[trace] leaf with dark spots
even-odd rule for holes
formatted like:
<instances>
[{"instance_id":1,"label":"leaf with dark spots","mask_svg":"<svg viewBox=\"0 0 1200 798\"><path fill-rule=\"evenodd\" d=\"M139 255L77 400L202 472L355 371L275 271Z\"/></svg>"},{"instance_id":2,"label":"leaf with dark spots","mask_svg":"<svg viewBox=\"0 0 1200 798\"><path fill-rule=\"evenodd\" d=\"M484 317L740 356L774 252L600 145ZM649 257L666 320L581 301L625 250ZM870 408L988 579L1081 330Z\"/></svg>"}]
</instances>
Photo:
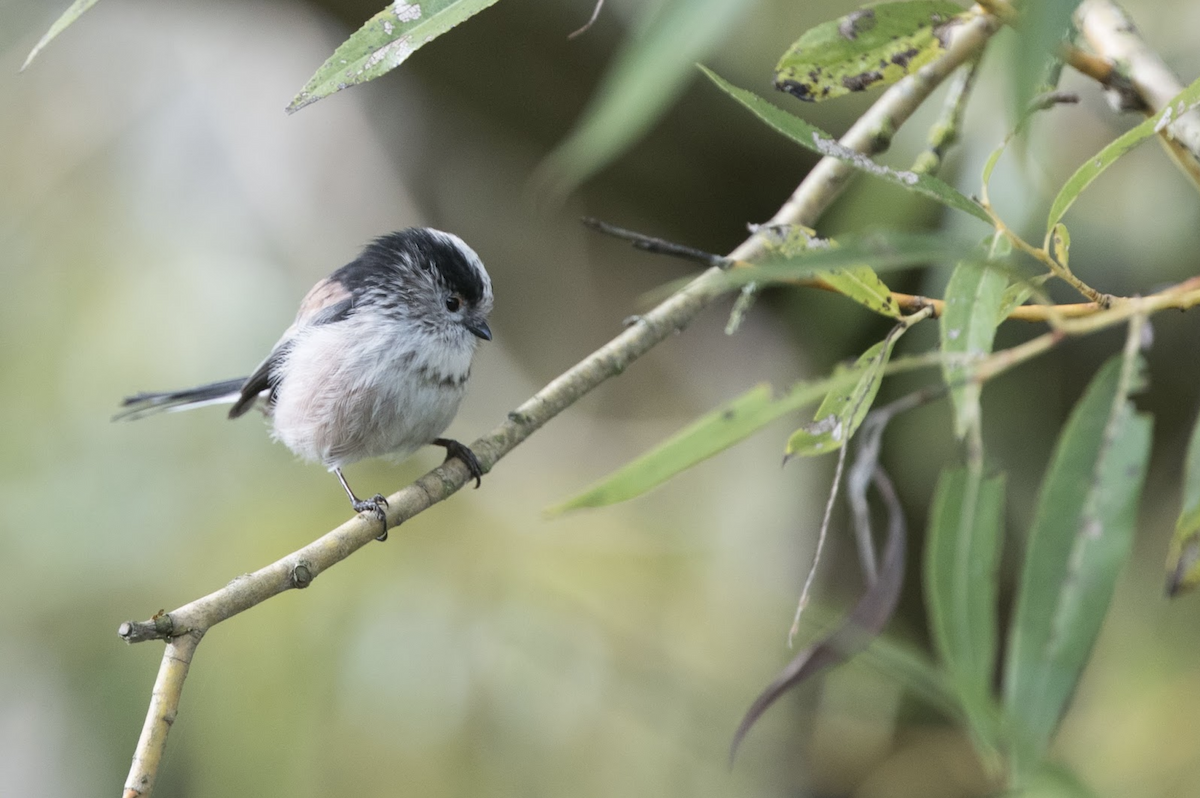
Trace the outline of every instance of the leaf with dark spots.
<instances>
[{"instance_id":1,"label":"leaf with dark spots","mask_svg":"<svg viewBox=\"0 0 1200 798\"><path fill-rule=\"evenodd\" d=\"M902 0L858 10L846 16L819 25L805 32L783 56L776 67L776 87L807 101L830 98L864 90L873 86L891 84L937 57L946 47L945 30L960 20L961 7L949 2L920 0ZM794 86L806 74L808 79L799 93Z\"/></svg>"},{"instance_id":2,"label":"leaf with dark spots","mask_svg":"<svg viewBox=\"0 0 1200 798\"><path fill-rule=\"evenodd\" d=\"M747 733L770 706L786 692L822 670L842 662L865 648L881 631L895 611L903 580L906 543L906 525L902 510L891 483L882 469L877 468L873 476L874 485L882 498L888 514L888 535L882 563L877 579L860 599L846 620L829 635L801 651L763 691L749 708L733 737L730 750L730 763Z\"/></svg>"}]
</instances>

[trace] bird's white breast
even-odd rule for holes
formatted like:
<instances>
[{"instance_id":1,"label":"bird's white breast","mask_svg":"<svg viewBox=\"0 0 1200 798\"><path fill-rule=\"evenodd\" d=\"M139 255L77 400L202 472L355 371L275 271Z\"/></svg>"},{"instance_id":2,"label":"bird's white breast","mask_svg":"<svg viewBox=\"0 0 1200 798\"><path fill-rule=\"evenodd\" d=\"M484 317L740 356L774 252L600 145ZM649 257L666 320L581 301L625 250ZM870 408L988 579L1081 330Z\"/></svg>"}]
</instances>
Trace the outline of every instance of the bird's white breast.
<instances>
[{"instance_id":1,"label":"bird's white breast","mask_svg":"<svg viewBox=\"0 0 1200 798\"><path fill-rule=\"evenodd\" d=\"M464 392L475 345L468 336L451 343L420 332L413 324L380 324L378 319L354 317L340 323L299 328L296 332L289 353L277 372L283 375L271 413L275 437L304 459L321 462L331 468L377 456L405 457L440 435L453 419Z\"/></svg>"}]
</instances>

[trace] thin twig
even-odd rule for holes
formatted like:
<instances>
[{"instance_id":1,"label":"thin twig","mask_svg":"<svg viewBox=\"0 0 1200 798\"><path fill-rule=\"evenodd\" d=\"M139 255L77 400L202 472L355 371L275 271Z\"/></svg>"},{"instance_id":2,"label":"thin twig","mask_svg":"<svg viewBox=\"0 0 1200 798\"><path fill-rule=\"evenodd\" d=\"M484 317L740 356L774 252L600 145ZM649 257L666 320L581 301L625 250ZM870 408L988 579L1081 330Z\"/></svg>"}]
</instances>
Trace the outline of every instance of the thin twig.
<instances>
[{"instance_id":1,"label":"thin twig","mask_svg":"<svg viewBox=\"0 0 1200 798\"><path fill-rule=\"evenodd\" d=\"M711 267L728 268L731 264L730 260L721 256L660 238L650 236L613 225L592 217L581 217L581 223L601 233L630 242L634 247L651 253L665 255L695 262Z\"/></svg>"},{"instance_id":2,"label":"thin twig","mask_svg":"<svg viewBox=\"0 0 1200 798\"><path fill-rule=\"evenodd\" d=\"M787 640L788 649L792 647L794 638L798 631L802 613L808 604L810 591L818 568L831 521L832 513L839 491L848 448L845 444L839 449L837 462L818 535L815 551L801 591L793 621L788 633Z\"/></svg>"},{"instance_id":3,"label":"thin twig","mask_svg":"<svg viewBox=\"0 0 1200 798\"><path fill-rule=\"evenodd\" d=\"M597 0L594 7L591 15L587 22L581 27L568 35L567 39L573 39L588 31L594 24L598 18L604 4L604 0Z\"/></svg>"}]
</instances>

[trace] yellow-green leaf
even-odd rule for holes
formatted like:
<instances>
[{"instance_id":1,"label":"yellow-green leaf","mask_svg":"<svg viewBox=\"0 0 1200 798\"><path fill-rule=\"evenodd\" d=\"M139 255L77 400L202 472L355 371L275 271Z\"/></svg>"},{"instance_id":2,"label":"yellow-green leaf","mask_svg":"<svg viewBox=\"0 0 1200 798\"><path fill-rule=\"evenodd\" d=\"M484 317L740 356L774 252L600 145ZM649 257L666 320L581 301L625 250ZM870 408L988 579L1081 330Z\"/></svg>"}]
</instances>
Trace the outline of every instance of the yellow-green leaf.
<instances>
[{"instance_id":1,"label":"yellow-green leaf","mask_svg":"<svg viewBox=\"0 0 1200 798\"><path fill-rule=\"evenodd\" d=\"M936 58L944 51L948 31L959 19L962 7L950 2L930 2L916 0L869 5L839 19L823 23L807 31L786 52L776 67L775 87L805 101L820 101L871 88L889 85Z\"/></svg>"},{"instance_id":2,"label":"yellow-green leaf","mask_svg":"<svg viewBox=\"0 0 1200 798\"><path fill-rule=\"evenodd\" d=\"M794 432L787 442L785 456L816 456L840 449L855 433L867 414L880 388L885 368L896 342L907 328L905 324L897 324L886 337L863 353L851 367L840 366L833 374L847 381L845 387L835 387L825 396L814 417L814 421Z\"/></svg>"},{"instance_id":3,"label":"yellow-green leaf","mask_svg":"<svg viewBox=\"0 0 1200 798\"><path fill-rule=\"evenodd\" d=\"M667 440L570 499L546 511L555 514L579 508L603 506L629 500L650 490L675 475L735 444L786 413L818 400L833 387L840 385L836 376L811 383L799 383L783 396L774 397L769 386L762 384L696 421Z\"/></svg>"},{"instance_id":4,"label":"yellow-green leaf","mask_svg":"<svg viewBox=\"0 0 1200 798\"><path fill-rule=\"evenodd\" d=\"M850 299L877 313L896 319L901 317L902 313L891 291L870 266L863 264L835 270L816 270L813 276ZM837 243L831 240L818 238L813 230L797 225L786 227L771 228L763 233L769 260L776 255L789 258L803 252L837 248Z\"/></svg>"}]
</instances>

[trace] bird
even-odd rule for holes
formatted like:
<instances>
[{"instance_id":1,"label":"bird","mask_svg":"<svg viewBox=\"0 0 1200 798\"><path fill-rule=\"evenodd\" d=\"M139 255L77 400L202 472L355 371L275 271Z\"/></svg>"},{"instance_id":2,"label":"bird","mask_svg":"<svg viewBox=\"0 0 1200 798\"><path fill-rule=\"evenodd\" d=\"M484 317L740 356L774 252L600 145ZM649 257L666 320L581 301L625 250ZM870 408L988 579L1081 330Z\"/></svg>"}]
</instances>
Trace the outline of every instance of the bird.
<instances>
[{"instance_id":1,"label":"bird","mask_svg":"<svg viewBox=\"0 0 1200 798\"><path fill-rule=\"evenodd\" d=\"M437 445L465 463L479 488L483 471L476 455L465 444L440 436L454 418L464 394L478 344L493 339L487 320L493 306L492 282L479 256L458 236L430 228L412 227L375 238L354 260L317 282L302 300L294 321L250 376L220 381L182 390L140 393L125 398L114 420L134 420L162 412L187 410L214 404L232 404L227 417L238 418L257 406L271 423L271 435L304 461L320 463L337 476L355 512L372 514L384 524L380 540L387 539L386 498L378 493L369 499L359 499L341 471L344 466L376 456L402 461L424 445Z\"/></svg>"}]
</instances>

